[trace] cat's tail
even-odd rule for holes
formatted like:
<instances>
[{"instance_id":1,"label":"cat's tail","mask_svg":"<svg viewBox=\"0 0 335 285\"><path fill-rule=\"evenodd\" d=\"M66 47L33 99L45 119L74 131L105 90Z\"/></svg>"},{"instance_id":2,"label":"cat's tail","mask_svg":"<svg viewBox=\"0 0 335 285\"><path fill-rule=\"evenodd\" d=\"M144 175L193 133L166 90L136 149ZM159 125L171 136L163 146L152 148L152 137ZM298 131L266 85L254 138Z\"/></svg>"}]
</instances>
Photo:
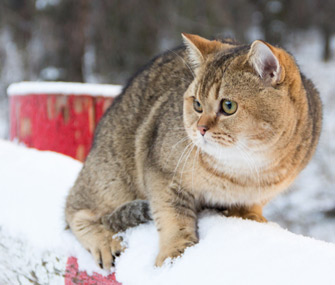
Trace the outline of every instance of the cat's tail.
<instances>
[{"instance_id":1,"label":"cat's tail","mask_svg":"<svg viewBox=\"0 0 335 285\"><path fill-rule=\"evenodd\" d=\"M110 214L105 215L102 219L102 222L106 228L110 230L115 233L123 231L131 227L134 227L140 224L145 223L152 220L152 216L151 214L149 202L146 200L133 200L122 205L117 208Z\"/></svg>"}]
</instances>

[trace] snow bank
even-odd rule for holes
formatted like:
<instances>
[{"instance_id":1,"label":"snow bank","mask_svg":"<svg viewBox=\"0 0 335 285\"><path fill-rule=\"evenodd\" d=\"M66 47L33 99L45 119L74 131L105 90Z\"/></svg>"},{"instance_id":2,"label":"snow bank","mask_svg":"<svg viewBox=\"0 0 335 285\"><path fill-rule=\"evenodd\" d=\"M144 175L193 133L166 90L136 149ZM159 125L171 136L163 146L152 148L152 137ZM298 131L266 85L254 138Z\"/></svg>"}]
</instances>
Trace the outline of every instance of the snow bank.
<instances>
[{"instance_id":1,"label":"snow bank","mask_svg":"<svg viewBox=\"0 0 335 285\"><path fill-rule=\"evenodd\" d=\"M324 242L293 234L272 223L264 224L233 218L226 218L214 212L206 212L201 215L199 222L199 231L200 243L188 249L182 257L157 269L153 266L158 250L158 234L152 222L129 230L122 235L128 248L116 262L116 278L124 284L239 284L329 284L334 282L335 254L335 244ZM20 282L28 283L29 278L39 283L60 284L65 268L66 256L73 255L79 257L79 269L91 272L103 272L94 263L90 255L82 248L69 231L64 231L63 211L66 194L73 183L81 167L80 163L66 156L50 152L30 149L0 140L0 246L0 265L0 282L15 284L14 275L20 276ZM36 278L31 276L32 269Z\"/></svg>"},{"instance_id":2,"label":"snow bank","mask_svg":"<svg viewBox=\"0 0 335 285\"><path fill-rule=\"evenodd\" d=\"M17 83L14 83L9 86L6 93L10 96L17 95L47 94L56 94L79 95L103 96L108 97L115 97L121 93L122 87L121 85L96 84L80 83L55 82L21 82Z\"/></svg>"},{"instance_id":3,"label":"snow bank","mask_svg":"<svg viewBox=\"0 0 335 285\"><path fill-rule=\"evenodd\" d=\"M327 284L334 283L335 253L335 245L296 235L284 230L275 224L265 224L233 218L227 218L214 214L205 213L199 222L199 230L200 242L196 246L187 249L182 258L177 259L172 265L168 264L159 269L152 267L158 250L158 235L153 225L144 225L127 231L125 238L129 247L117 262L116 275L117 279L125 284L254 284Z\"/></svg>"},{"instance_id":4,"label":"snow bank","mask_svg":"<svg viewBox=\"0 0 335 285\"><path fill-rule=\"evenodd\" d=\"M54 234L59 233L65 228L65 224L62 218L65 198L69 189L72 185L81 167L81 163L69 157L46 151L39 151L34 149L30 149L0 140L0 170L1 176L0 185L0 223L9 233L28 240L36 247L43 249L57 248L62 242L61 237Z\"/></svg>"},{"instance_id":5,"label":"snow bank","mask_svg":"<svg viewBox=\"0 0 335 285\"><path fill-rule=\"evenodd\" d=\"M29 149L0 140L0 262L0 284L16 284L20 283L27 284L28 282L38 284L61 284L67 258L67 250L64 244L63 234L65 226L63 215L64 202L66 195L81 167L80 163L68 157L47 151L42 152L34 149Z\"/></svg>"}]
</instances>

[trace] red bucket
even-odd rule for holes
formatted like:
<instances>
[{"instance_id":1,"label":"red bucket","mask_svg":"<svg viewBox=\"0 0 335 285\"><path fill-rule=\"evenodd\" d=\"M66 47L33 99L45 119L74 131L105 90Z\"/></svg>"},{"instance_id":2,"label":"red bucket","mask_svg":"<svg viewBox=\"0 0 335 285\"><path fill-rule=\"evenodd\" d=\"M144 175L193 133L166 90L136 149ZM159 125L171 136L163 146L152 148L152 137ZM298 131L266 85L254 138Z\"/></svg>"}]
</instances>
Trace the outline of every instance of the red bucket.
<instances>
[{"instance_id":1,"label":"red bucket","mask_svg":"<svg viewBox=\"0 0 335 285\"><path fill-rule=\"evenodd\" d=\"M36 148L40 150L49 150L61 153L72 157L83 162L90 150L95 128L100 119L106 110L112 103L114 99L121 91L121 87L113 85L85 84L81 83L45 82L38 83L34 82L23 82L12 84L8 89L8 94L10 97L10 139L19 141L30 147Z\"/></svg>"}]
</instances>

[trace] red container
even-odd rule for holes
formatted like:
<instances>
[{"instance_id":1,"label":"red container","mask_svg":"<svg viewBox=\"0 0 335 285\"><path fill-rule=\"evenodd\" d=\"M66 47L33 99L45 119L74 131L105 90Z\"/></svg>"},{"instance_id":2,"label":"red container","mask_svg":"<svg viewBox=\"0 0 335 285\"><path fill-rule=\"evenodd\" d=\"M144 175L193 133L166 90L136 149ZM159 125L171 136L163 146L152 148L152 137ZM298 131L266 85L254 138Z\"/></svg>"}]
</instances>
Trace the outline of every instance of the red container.
<instances>
[{"instance_id":1,"label":"red container","mask_svg":"<svg viewBox=\"0 0 335 285\"><path fill-rule=\"evenodd\" d=\"M112 103L114 98L121 92L121 87L114 85L85 84L81 83L46 82L23 82L12 84L8 89L8 94L10 98L10 139L20 141L29 147L33 147L42 150L49 150L68 155L81 161L84 161L90 149L95 129L98 122L105 111Z\"/></svg>"}]
</instances>

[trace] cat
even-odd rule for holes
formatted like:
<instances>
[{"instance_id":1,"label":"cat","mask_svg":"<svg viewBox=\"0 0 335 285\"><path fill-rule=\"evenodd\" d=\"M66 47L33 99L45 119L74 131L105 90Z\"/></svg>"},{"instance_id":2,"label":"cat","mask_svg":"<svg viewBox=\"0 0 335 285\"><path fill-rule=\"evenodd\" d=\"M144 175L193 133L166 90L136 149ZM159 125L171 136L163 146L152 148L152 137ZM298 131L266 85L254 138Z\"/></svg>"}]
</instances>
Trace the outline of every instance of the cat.
<instances>
[{"instance_id":1,"label":"cat","mask_svg":"<svg viewBox=\"0 0 335 285\"><path fill-rule=\"evenodd\" d=\"M228 216L234 216L266 223L262 213L263 206L274 197L287 188L312 157L320 135L322 111L319 95L312 82L301 73L293 57L283 49L257 39L250 45L238 44L232 41L208 40L197 35L183 34L184 45L156 57L131 79L102 118L97 128L92 148L75 183L67 197L65 213L67 223L76 237L93 256L97 264L108 270L123 250L121 239L115 234L128 228L145 222L153 218L159 234L159 252L155 262L155 266L161 266L168 257L173 258L181 255L186 248L197 243L197 214L204 208L219 208Z\"/></svg>"}]
</instances>

